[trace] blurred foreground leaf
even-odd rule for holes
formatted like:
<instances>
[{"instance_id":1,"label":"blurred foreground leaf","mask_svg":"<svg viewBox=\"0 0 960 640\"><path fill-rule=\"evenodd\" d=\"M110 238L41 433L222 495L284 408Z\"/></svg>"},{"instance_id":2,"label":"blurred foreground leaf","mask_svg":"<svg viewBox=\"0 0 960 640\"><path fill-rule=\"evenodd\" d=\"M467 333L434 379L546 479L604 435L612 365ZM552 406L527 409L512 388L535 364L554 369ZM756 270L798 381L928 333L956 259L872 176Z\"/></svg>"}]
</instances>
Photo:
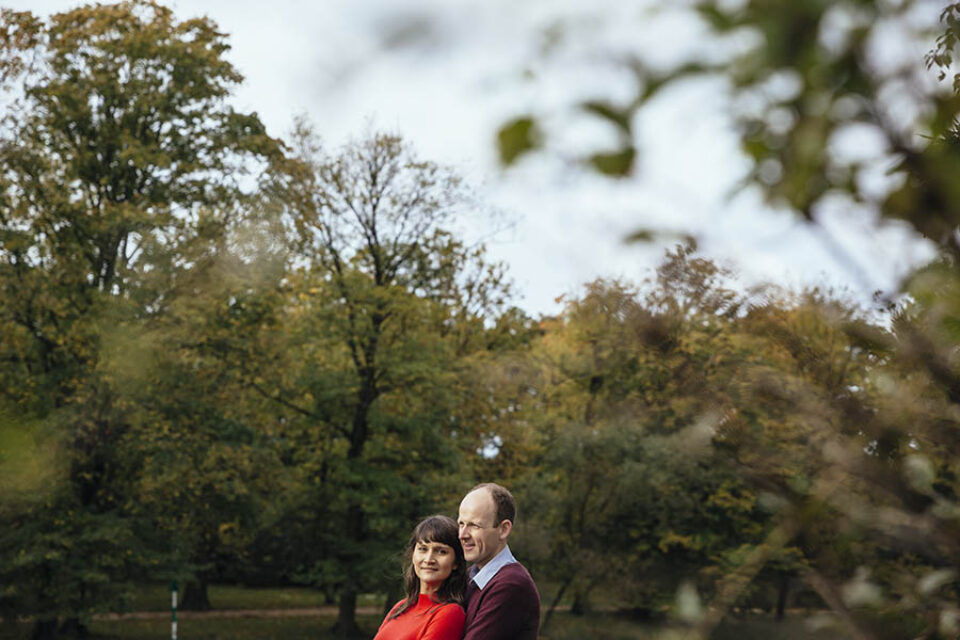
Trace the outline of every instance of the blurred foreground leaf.
<instances>
[{"instance_id":1,"label":"blurred foreground leaf","mask_svg":"<svg viewBox=\"0 0 960 640\"><path fill-rule=\"evenodd\" d=\"M497 134L498 148L501 162L504 166L508 166L515 162L520 156L539 147L541 143L541 137L535 120L528 116L522 116L508 122L501 127Z\"/></svg>"},{"instance_id":2,"label":"blurred foreground leaf","mask_svg":"<svg viewBox=\"0 0 960 640\"><path fill-rule=\"evenodd\" d=\"M21 419L15 419L4 413L0 413L0 505L5 502L16 501L49 487L55 476L55 468L56 448L49 445L38 434L37 425Z\"/></svg>"},{"instance_id":3,"label":"blurred foreground leaf","mask_svg":"<svg viewBox=\"0 0 960 640\"><path fill-rule=\"evenodd\" d=\"M632 146L628 146L620 151L609 153L600 153L592 155L589 160L590 164L599 172L606 175L616 177L624 177L628 175L632 172L636 155L636 149Z\"/></svg>"}]
</instances>

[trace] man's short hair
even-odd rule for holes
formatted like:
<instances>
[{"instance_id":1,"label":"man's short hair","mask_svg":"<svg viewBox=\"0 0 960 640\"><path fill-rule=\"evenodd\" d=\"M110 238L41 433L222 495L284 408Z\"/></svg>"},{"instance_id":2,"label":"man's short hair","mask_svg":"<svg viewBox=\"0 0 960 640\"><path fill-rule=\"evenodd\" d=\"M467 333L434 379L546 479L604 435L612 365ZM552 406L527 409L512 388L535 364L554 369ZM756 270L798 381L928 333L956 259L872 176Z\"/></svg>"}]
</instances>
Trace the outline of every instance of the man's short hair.
<instances>
[{"instance_id":1,"label":"man's short hair","mask_svg":"<svg viewBox=\"0 0 960 640\"><path fill-rule=\"evenodd\" d=\"M469 493L482 489L488 490L495 504L497 522L493 524L498 525L505 520L510 520L512 524L516 524L517 509L515 500L509 490L499 484L493 483L482 483L473 487Z\"/></svg>"}]
</instances>

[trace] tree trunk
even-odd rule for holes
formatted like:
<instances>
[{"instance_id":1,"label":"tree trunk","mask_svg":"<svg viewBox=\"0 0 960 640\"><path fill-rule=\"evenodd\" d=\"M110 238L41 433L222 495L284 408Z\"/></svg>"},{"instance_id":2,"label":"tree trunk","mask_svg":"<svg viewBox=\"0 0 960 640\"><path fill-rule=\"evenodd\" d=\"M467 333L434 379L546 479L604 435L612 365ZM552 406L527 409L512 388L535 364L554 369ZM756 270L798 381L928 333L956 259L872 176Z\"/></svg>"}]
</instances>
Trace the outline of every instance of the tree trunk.
<instances>
[{"instance_id":1,"label":"tree trunk","mask_svg":"<svg viewBox=\"0 0 960 640\"><path fill-rule=\"evenodd\" d=\"M586 589L574 591L574 599L571 608L571 614L576 615L584 615L590 608L588 597L589 593Z\"/></svg>"},{"instance_id":2,"label":"tree trunk","mask_svg":"<svg viewBox=\"0 0 960 640\"><path fill-rule=\"evenodd\" d=\"M202 579L198 581L187 581L185 591L179 609L186 611L209 611L211 608L206 581Z\"/></svg>"},{"instance_id":3,"label":"tree trunk","mask_svg":"<svg viewBox=\"0 0 960 640\"><path fill-rule=\"evenodd\" d=\"M55 640L57 636L57 618L48 619L35 620L32 635L32 640Z\"/></svg>"},{"instance_id":4,"label":"tree trunk","mask_svg":"<svg viewBox=\"0 0 960 640\"><path fill-rule=\"evenodd\" d=\"M338 619L333 629L337 638L357 638L361 636L356 620L356 607L357 597L356 586L351 583L346 585L340 593L338 612ZM354 503L347 507L345 531L347 539L361 544L364 540L364 523L365 515L361 505ZM359 560L352 551L349 555L344 555L342 560L349 569L355 567Z\"/></svg>"},{"instance_id":5,"label":"tree trunk","mask_svg":"<svg viewBox=\"0 0 960 640\"><path fill-rule=\"evenodd\" d=\"M392 608L395 603L401 598L402 590L398 581L391 581L388 586L384 606L381 618L385 618Z\"/></svg>"},{"instance_id":6,"label":"tree trunk","mask_svg":"<svg viewBox=\"0 0 960 640\"><path fill-rule=\"evenodd\" d=\"M338 618L333 628L333 633L334 637L345 640L354 640L364 637L359 628L356 622L356 612L357 592L351 589L341 592L338 610Z\"/></svg>"},{"instance_id":7,"label":"tree trunk","mask_svg":"<svg viewBox=\"0 0 960 640\"><path fill-rule=\"evenodd\" d=\"M69 638L85 638L89 636L88 629L80 622L79 618L73 617L71 618L67 618L60 627L59 632L62 637Z\"/></svg>"},{"instance_id":8,"label":"tree trunk","mask_svg":"<svg viewBox=\"0 0 960 640\"><path fill-rule=\"evenodd\" d=\"M780 575L779 590L776 608L776 620L781 622L784 618L789 592L791 578L788 574L784 573Z\"/></svg>"},{"instance_id":9,"label":"tree trunk","mask_svg":"<svg viewBox=\"0 0 960 640\"><path fill-rule=\"evenodd\" d=\"M541 626L541 630L546 629L547 626L554 612L566 590L572 582L572 577L568 577L561 586L548 608L546 612Z\"/></svg>"},{"instance_id":10,"label":"tree trunk","mask_svg":"<svg viewBox=\"0 0 960 640\"><path fill-rule=\"evenodd\" d=\"M17 628L17 617L15 613L5 611L0 617L0 635L7 635L5 636L15 637L15 632Z\"/></svg>"},{"instance_id":11,"label":"tree trunk","mask_svg":"<svg viewBox=\"0 0 960 640\"><path fill-rule=\"evenodd\" d=\"M367 368L361 372L361 386L358 392L358 404L355 410L347 459L353 461L360 459L368 436L369 412L372 405L379 393L376 388L375 377L372 368ZM356 622L356 608L357 596L356 587L350 583L341 591L338 609L338 618L333 630L337 638L350 639L363 637ZM365 515L362 505L354 500L347 507L345 530L345 537L357 546L361 546L365 539ZM348 569L355 567L359 561L354 550L340 558ZM368 354L368 360L372 359Z\"/></svg>"}]
</instances>

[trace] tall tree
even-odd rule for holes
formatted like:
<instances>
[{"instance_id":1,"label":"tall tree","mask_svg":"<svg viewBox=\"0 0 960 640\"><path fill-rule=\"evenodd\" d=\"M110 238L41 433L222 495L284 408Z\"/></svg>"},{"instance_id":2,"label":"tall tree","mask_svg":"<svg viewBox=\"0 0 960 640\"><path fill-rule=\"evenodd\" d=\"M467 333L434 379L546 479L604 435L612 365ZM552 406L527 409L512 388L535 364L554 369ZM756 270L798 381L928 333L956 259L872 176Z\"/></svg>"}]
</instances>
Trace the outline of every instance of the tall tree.
<instances>
[{"instance_id":1,"label":"tall tree","mask_svg":"<svg viewBox=\"0 0 960 640\"><path fill-rule=\"evenodd\" d=\"M679 248L668 256L645 294L621 283L597 282L588 285L582 297L569 303L561 319L547 326L531 352L538 370L524 379L530 390L516 419L535 429L540 439L537 458L522 483L538 540L529 546L538 568L558 584L548 612L565 596L573 595L575 611L582 611L595 588L613 589L612 604L653 615L683 580L693 580L716 564L718 556L760 536L768 520L757 508L755 493L736 474L736 467L711 443L723 415L732 408L729 388L734 371L736 347L732 336L741 298L723 286L723 272L707 260L694 257L690 248Z\"/></svg>"},{"instance_id":2,"label":"tall tree","mask_svg":"<svg viewBox=\"0 0 960 640\"><path fill-rule=\"evenodd\" d=\"M347 636L356 635L356 598L361 589L381 585L390 542L398 541L412 520L443 503L451 489L437 489L436 474L457 474L457 450L474 442L457 406L467 358L487 344L475 338L506 302L507 288L500 269L484 262L482 249L467 247L448 230L455 214L469 204L468 193L451 171L418 158L398 136L373 133L332 154L325 154L305 125L300 127L294 145L298 152L275 192L297 250L288 284L288 337L300 346L296 358L284 357L285 369L274 381L251 375L250 385L292 413L286 428L306 433L316 447L303 462L314 486L311 503L319 517L318 534L327 549L308 571L311 581L339 593L338 631Z\"/></svg>"},{"instance_id":3,"label":"tall tree","mask_svg":"<svg viewBox=\"0 0 960 640\"><path fill-rule=\"evenodd\" d=\"M85 530L85 539L141 540L122 508L134 461L118 456L118 444L134 417L130 404L120 397L101 356L103 337L112 327L164 313L182 274L205 255L215 253L223 231L238 223L245 175L262 169L278 148L254 115L237 113L226 103L231 89L242 78L224 58L226 39L208 19L177 21L170 10L152 2L131 1L112 5L90 5L41 19L27 12L2 11L0 70L9 101L0 132L0 309L3 357L0 393L23 413L43 415L61 436L70 470L65 484L39 509L45 514L16 517L2 535L6 542L20 536L34 565L18 565L35 576L56 576L57 583L37 581L35 591L47 604L24 608L38 616L38 632L51 635L57 616L81 617L107 605L116 594L95 585L122 584L127 560L143 554L119 550L108 558L72 546L70 530ZM62 519L64 513L71 524L40 540L27 534L31 522ZM49 553L38 552L40 543L55 546ZM67 561L55 567L49 561L59 556Z\"/></svg>"}]
</instances>

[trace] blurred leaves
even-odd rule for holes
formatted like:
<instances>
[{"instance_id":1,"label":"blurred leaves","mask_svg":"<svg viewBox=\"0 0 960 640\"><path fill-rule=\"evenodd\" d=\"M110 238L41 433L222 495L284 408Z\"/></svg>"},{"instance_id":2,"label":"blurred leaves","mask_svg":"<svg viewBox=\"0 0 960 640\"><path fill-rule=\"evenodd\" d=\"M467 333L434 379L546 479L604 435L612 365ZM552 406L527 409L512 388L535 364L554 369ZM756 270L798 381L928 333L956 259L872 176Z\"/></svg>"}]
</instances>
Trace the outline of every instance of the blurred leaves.
<instances>
[{"instance_id":1,"label":"blurred leaves","mask_svg":"<svg viewBox=\"0 0 960 640\"><path fill-rule=\"evenodd\" d=\"M633 107L619 108L607 102L601 101L589 101L582 104L581 107L585 112L594 114L606 120L614 125L624 134L629 138L631 134L631 123L633 115Z\"/></svg>"},{"instance_id":2,"label":"blurred leaves","mask_svg":"<svg viewBox=\"0 0 960 640\"><path fill-rule=\"evenodd\" d=\"M611 153L600 153L592 155L589 160L590 164L600 173L613 177L624 177L632 173L636 154L636 150L631 146L620 151Z\"/></svg>"},{"instance_id":3,"label":"blurred leaves","mask_svg":"<svg viewBox=\"0 0 960 640\"><path fill-rule=\"evenodd\" d=\"M0 412L0 497L0 512L12 505L43 499L58 480L61 467L58 463L60 454L58 445L51 436L42 421L18 415L15 411L5 410Z\"/></svg>"},{"instance_id":4,"label":"blurred leaves","mask_svg":"<svg viewBox=\"0 0 960 640\"><path fill-rule=\"evenodd\" d=\"M497 133L497 146L499 153L500 161L504 166L508 166L516 162L522 155L538 148L541 143L541 136L536 120L529 116L521 116L503 124Z\"/></svg>"}]
</instances>

